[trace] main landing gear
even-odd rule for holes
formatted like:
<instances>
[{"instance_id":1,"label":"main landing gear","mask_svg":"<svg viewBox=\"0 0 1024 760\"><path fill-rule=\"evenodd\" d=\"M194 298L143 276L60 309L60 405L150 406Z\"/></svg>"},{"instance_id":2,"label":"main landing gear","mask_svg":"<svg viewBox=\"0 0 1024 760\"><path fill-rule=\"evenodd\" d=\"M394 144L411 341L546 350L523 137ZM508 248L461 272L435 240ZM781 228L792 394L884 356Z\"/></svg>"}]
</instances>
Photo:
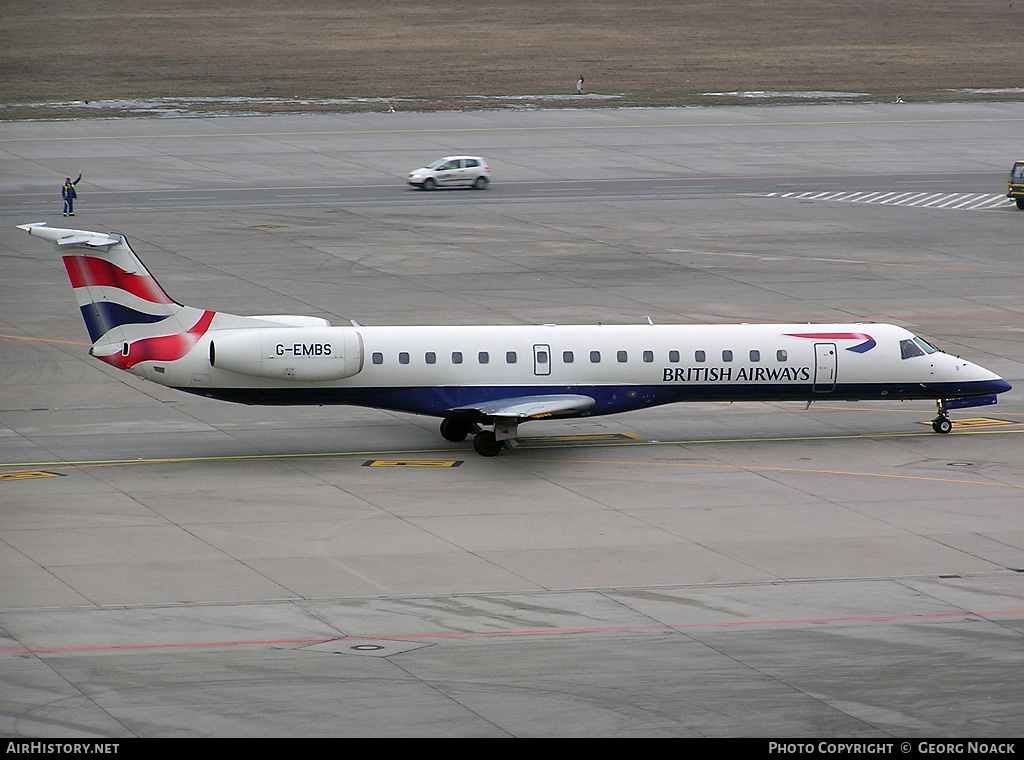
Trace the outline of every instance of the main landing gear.
<instances>
[{"instance_id":1,"label":"main landing gear","mask_svg":"<svg viewBox=\"0 0 1024 760\"><path fill-rule=\"evenodd\" d=\"M936 401L936 405L938 414L936 418L932 420L932 427L935 432L941 434L947 434L951 432L952 428L952 423L941 399Z\"/></svg>"},{"instance_id":2,"label":"main landing gear","mask_svg":"<svg viewBox=\"0 0 1024 760\"><path fill-rule=\"evenodd\" d=\"M442 437L451 442L462 442L472 433L477 433L480 429L477 424L460 420L448 418L444 418L440 424L440 433Z\"/></svg>"},{"instance_id":3,"label":"main landing gear","mask_svg":"<svg viewBox=\"0 0 1024 760\"><path fill-rule=\"evenodd\" d=\"M469 435L473 434L473 446L475 451L482 456L491 457L496 456L505 448L514 448L517 444L517 424L503 424L496 422L493 430L483 428L477 423L449 418L444 418L440 424L440 432L443 438L452 442L460 442L465 440Z\"/></svg>"},{"instance_id":4,"label":"main landing gear","mask_svg":"<svg viewBox=\"0 0 1024 760\"><path fill-rule=\"evenodd\" d=\"M504 447L504 442L497 440L494 431L485 429L476 433L473 439L474 450L482 456L490 457L497 456Z\"/></svg>"}]
</instances>

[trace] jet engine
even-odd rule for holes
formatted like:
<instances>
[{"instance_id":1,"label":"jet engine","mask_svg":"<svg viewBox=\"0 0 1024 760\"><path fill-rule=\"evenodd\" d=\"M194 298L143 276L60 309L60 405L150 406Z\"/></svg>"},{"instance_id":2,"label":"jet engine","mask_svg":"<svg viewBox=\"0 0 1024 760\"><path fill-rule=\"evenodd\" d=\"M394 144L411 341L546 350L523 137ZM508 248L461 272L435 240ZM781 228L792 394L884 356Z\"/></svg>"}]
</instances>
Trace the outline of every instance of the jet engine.
<instances>
[{"instance_id":1,"label":"jet engine","mask_svg":"<svg viewBox=\"0 0 1024 760\"><path fill-rule=\"evenodd\" d=\"M219 336L214 335L209 345L209 360L212 367L256 377L280 380L311 381L329 381L355 376L362 367L361 339L355 327L314 327L255 328L235 331Z\"/></svg>"}]
</instances>

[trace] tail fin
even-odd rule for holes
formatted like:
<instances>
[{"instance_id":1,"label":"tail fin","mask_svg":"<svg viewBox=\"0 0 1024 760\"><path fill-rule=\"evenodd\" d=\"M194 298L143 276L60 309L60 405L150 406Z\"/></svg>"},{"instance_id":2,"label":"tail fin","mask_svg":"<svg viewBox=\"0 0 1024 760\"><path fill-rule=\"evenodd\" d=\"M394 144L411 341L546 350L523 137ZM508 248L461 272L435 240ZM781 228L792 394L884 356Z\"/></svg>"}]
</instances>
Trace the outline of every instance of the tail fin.
<instances>
[{"instance_id":1,"label":"tail fin","mask_svg":"<svg viewBox=\"0 0 1024 760\"><path fill-rule=\"evenodd\" d=\"M61 254L93 345L93 355L122 369L128 369L136 363L150 359L173 361L186 353L209 327L215 313L178 304L167 295L138 258L122 235L46 227L44 222L18 226L33 236L53 242Z\"/></svg>"}]
</instances>

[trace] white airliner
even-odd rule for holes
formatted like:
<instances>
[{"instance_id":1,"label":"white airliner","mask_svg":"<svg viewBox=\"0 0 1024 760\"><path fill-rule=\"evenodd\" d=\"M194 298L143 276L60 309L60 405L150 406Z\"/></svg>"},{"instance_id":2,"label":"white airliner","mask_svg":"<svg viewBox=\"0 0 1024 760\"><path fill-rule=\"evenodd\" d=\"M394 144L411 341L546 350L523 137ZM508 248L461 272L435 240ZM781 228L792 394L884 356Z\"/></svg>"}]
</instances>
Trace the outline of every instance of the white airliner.
<instances>
[{"instance_id":1,"label":"white airliner","mask_svg":"<svg viewBox=\"0 0 1024 760\"><path fill-rule=\"evenodd\" d=\"M440 435L455 443L472 434L475 451L489 457L517 444L518 424L530 420L612 414L676 402L868 400L935 399L939 413L932 423L935 432L950 433L949 409L992 404L1011 384L984 368L941 351L902 327L876 323L820 324L445 326L333 326L323 318L280 315L245 317L184 306L168 297L120 234L53 228L36 223L18 226L32 235L54 243L64 262L93 343L90 353L97 359L162 385L212 398L255 405L357 405L440 417Z\"/></svg>"}]
</instances>

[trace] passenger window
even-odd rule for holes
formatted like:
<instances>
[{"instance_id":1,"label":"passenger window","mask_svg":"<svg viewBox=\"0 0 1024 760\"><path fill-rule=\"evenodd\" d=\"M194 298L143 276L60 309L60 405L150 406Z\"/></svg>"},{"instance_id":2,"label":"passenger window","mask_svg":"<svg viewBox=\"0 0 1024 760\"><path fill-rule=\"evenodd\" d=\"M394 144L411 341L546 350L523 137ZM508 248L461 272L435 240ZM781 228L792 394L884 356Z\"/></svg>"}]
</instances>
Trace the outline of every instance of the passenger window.
<instances>
[{"instance_id":1,"label":"passenger window","mask_svg":"<svg viewBox=\"0 0 1024 760\"><path fill-rule=\"evenodd\" d=\"M506 362L509 364L516 364L517 360L516 352L512 351L508 351L506 354ZM538 358L539 361L546 361L546 359L542 359Z\"/></svg>"},{"instance_id":2,"label":"passenger window","mask_svg":"<svg viewBox=\"0 0 1024 760\"><path fill-rule=\"evenodd\" d=\"M695 361L698 362L706 362L706 356L705 351L701 350L697 350L694 355Z\"/></svg>"},{"instance_id":3,"label":"passenger window","mask_svg":"<svg viewBox=\"0 0 1024 760\"><path fill-rule=\"evenodd\" d=\"M463 361L463 357L462 352L457 351L452 353L452 364L461 364Z\"/></svg>"},{"instance_id":4,"label":"passenger window","mask_svg":"<svg viewBox=\"0 0 1024 760\"><path fill-rule=\"evenodd\" d=\"M643 361L646 363L652 363L654 360L654 353L646 349L643 353Z\"/></svg>"},{"instance_id":5,"label":"passenger window","mask_svg":"<svg viewBox=\"0 0 1024 760\"><path fill-rule=\"evenodd\" d=\"M425 364L436 364L436 356L435 352L426 352L425 357Z\"/></svg>"},{"instance_id":6,"label":"passenger window","mask_svg":"<svg viewBox=\"0 0 1024 760\"><path fill-rule=\"evenodd\" d=\"M373 364L378 365L383 364L383 354L379 352L374 352L371 356L371 360Z\"/></svg>"},{"instance_id":7,"label":"passenger window","mask_svg":"<svg viewBox=\"0 0 1024 760\"><path fill-rule=\"evenodd\" d=\"M777 361L782 362L786 362L788 359L788 355L786 350L777 350Z\"/></svg>"},{"instance_id":8,"label":"passenger window","mask_svg":"<svg viewBox=\"0 0 1024 760\"><path fill-rule=\"evenodd\" d=\"M408 352L400 352L398 356L399 362L400 364L405 365L409 364L410 357Z\"/></svg>"},{"instance_id":9,"label":"passenger window","mask_svg":"<svg viewBox=\"0 0 1024 760\"><path fill-rule=\"evenodd\" d=\"M590 361L593 363L599 363L601 360L601 355L599 351L590 351Z\"/></svg>"},{"instance_id":10,"label":"passenger window","mask_svg":"<svg viewBox=\"0 0 1024 760\"><path fill-rule=\"evenodd\" d=\"M679 351L675 350L671 350L668 355L670 363L678 363L680 358Z\"/></svg>"},{"instance_id":11,"label":"passenger window","mask_svg":"<svg viewBox=\"0 0 1024 760\"><path fill-rule=\"evenodd\" d=\"M478 360L480 364L489 364L489 355L487 351L482 351L478 353Z\"/></svg>"},{"instance_id":12,"label":"passenger window","mask_svg":"<svg viewBox=\"0 0 1024 760\"><path fill-rule=\"evenodd\" d=\"M751 350L749 353L749 358L752 363L760 361L760 352L757 350Z\"/></svg>"},{"instance_id":13,"label":"passenger window","mask_svg":"<svg viewBox=\"0 0 1024 760\"><path fill-rule=\"evenodd\" d=\"M542 364L547 364L549 360L547 351L539 350L536 354L536 359L537 363ZM513 356L514 358L514 351Z\"/></svg>"},{"instance_id":14,"label":"passenger window","mask_svg":"<svg viewBox=\"0 0 1024 760\"><path fill-rule=\"evenodd\" d=\"M623 350L618 350L616 356L616 358L619 363L624 363L628 360L627 352Z\"/></svg>"},{"instance_id":15,"label":"passenger window","mask_svg":"<svg viewBox=\"0 0 1024 760\"><path fill-rule=\"evenodd\" d=\"M723 362L731 362L733 359L733 352L730 350L722 350L722 358Z\"/></svg>"},{"instance_id":16,"label":"passenger window","mask_svg":"<svg viewBox=\"0 0 1024 760\"><path fill-rule=\"evenodd\" d=\"M564 351L562 358L564 364L570 364L574 362L574 355L572 351Z\"/></svg>"}]
</instances>

